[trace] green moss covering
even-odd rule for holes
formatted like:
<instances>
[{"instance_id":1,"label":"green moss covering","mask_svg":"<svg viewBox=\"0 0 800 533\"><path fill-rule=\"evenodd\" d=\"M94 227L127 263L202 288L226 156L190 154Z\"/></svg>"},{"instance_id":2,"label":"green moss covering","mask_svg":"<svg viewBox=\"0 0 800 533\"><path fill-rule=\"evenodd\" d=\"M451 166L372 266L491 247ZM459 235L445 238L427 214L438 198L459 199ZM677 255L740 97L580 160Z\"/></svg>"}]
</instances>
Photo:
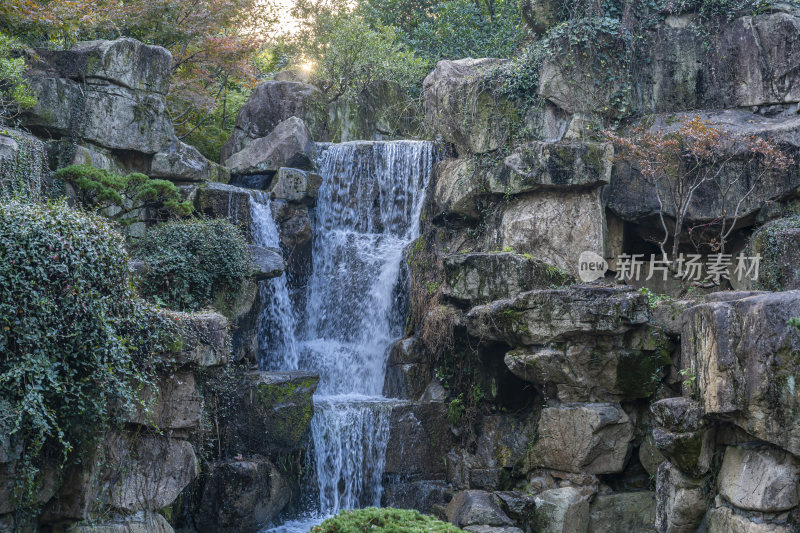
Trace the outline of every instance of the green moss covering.
<instances>
[{"instance_id":1,"label":"green moss covering","mask_svg":"<svg viewBox=\"0 0 800 533\"><path fill-rule=\"evenodd\" d=\"M379 509L372 507L350 511L345 511L334 517L311 529L311 533L419 533L423 532L440 533L460 533L461 529L430 516L422 514L417 511L388 508Z\"/></svg>"}]
</instances>

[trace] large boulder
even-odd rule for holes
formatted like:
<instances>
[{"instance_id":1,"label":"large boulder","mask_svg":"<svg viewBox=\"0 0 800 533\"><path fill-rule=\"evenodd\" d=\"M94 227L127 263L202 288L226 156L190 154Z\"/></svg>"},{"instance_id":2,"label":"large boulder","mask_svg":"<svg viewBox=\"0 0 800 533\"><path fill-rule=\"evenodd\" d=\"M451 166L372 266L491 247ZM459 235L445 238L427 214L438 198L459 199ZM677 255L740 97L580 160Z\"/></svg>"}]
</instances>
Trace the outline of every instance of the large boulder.
<instances>
[{"instance_id":1,"label":"large boulder","mask_svg":"<svg viewBox=\"0 0 800 533\"><path fill-rule=\"evenodd\" d=\"M82 83L67 78L39 76L32 72L29 76L29 83L37 95L37 104L22 115L23 124L34 132L49 136L76 138L110 149L154 154L170 144L174 137L173 126L168 111L166 97L160 93L140 91L100 81L84 87Z\"/></svg>"},{"instance_id":2,"label":"large boulder","mask_svg":"<svg viewBox=\"0 0 800 533\"><path fill-rule=\"evenodd\" d=\"M420 342L414 336L394 342L389 349L389 354L386 365L386 374L383 391L385 396L394 398L418 401L433 378L430 365Z\"/></svg>"},{"instance_id":3,"label":"large boulder","mask_svg":"<svg viewBox=\"0 0 800 533\"><path fill-rule=\"evenodd\" d=\"M800 454L800 429L795 423L795 413L800 407L800 399L794 392L795 384L800 378L800 365L796 356L800 351L800 331L789 323L790 319L800 316L800 291L758 294L736 300L704 303L693 307L684 312L681 358L681 367L690 378L684 382L684 387L698 398L706 416L725 417L755 437L770 442L795 454Z\"/></svg>"},{"instance_id":4,"label":"large boulder","mask_svg":"<svg viewBox=\"0 0 800 533\"><path fill-rule=\"evenodd\" d=\"M84 525L76 525L67 529L67 533L173 533L173 529L167 520L160 513L147 511L149 512L140 512L133 515L109 519L105 519L101 522Z\"/></svg>"},{"instance_id":5,"label":"large boulder","mask_svg":"<svg viewBox=\"0 0 800 533\"><path fill-rule=\"evenodd\" d=\"M653 492L649 491L598 494L591 503L589 520L588 533L616 533L622 531L636 533L653 529L655 517L655 497Z\"/></svg>"},{"instance_id":6,"label":"large boulder","mask_svg":"<svg viewBox=\"0 0 800 533\"><path fill-rule=\"evenodd\" d=\"M431 479L444 474L445 470L444 458L454 441L447 419L447 405L442 402L417 402L399 404L392 407L389 423L389 439L386 448L385 475L396 475L415 476Z\"/></svg>"},{"instance_id":7,"label":"large boulder","mask_svg":"<svg viewBox=\"0 0 800 533\"><path fill-rule=\"evenodd\" d=\"M197 390L194 372L182 370L161 375L155 385L151 387L146 387L142 394L144 407L137 410L126 418L126 422L162 429L179 430L193 430L198 429L202 421L202 398Z\"/></svg>"},{"instance_id":8,"label":"large boulder","mask_svg":"<svg viewBox=\"0 0 800 533\"><path fill-rule=\"evenodd\" d=\"M769 222L756 230L751 237L747 247L743 253L747 257L761 256L761 262L759 266L758 279L754 280L746 279L745 283L748 288L753 287L773 291L795 290L800 288L800 217L792 216Z\"/></svg>"},{"instance_id":9,"label":"large boulder","mask_svg":"<svg viewBox=\"0 0 800 533\"><path fill-rule=\"evenodd\" d=\"M230 180L230 172L220 165L209 161L194 147L174 139L169 146L153 155L148 174L152 178L167 179L174 182L204 182L208 181L226 183Z\"/></svg>"},{"instance_id":10,"label":"large boulder","mask_svg":"<svg viewBox=\"0 0 800 533\"><path fill-rule=\"evenodd\" d=\"M539 423L539 437L529 454L529 460L533 466L538 466L576 473L604 474L622 472L629 458L634 432L633 423L622 408L615 404L567 404L543 409Z\"/></svg>"},{"instance_id":11,"label":"large boulder","mask_svg":"<svg viewBox=\"0 0 800 533\"><path fill-rule=\"evenodd\" d=\"M759 184L755 180L757 170L745 164L748 156L739 143L725 149L732 158L720 180L726 180L733 185L725 199L713 181L702 184L695 193L686 213L686 224L706 223L716 219L724 212L732 213L730 205L743 199L738 208L740 221L746 220L772 201L792 195L800 188L800 174L797 170L800 165L800 117L795 115L774 117L769 117L740 110L695 112L691 114L714 124L736 136L753 136L774 142L782 150L795 158L795 164L784 172L773 172L766 174ZM625 164L617 164L607 193L607 207L625 221L642 222L651 217L657 216L660 210L655 187L640 175L637 170ZM688 114L676 114L661 117L652 125L652 131L663 126L667 132L680 126L676 120ZM664 214L674 218L674 209L670 202L665 202ZM662 191L662 198L668 198L666 191Z\"/></svg>"},{"instance_id":12,"label":"large boulder","mask_svg":"<svg viewBox=\"0 0 800 533\"><path fill-rule=\"evenodd\" d=\"M231 343L228 320L222 315L214 312L188 313L170 311L169 315L178 326L178 336L175 343L176 353L172 354L172 361L177 365L195 365L201 367L217 366L226 363L231 350Z\"/></svg>"},{"instance_id":13,"label":"large boulder","mask_svg":"<svg viewBox=\"0 0 800 533\"><path fill-rule=\"evenodd\" d=\"M718 478L718 490L721 496L738 508L753 511L774 513L789 510L800 504L800 461L785 451L769 447L749 448L729 445L726 450Z\"/></svg>"},{"instance_id":14,"label":"large boulder","mask_svg":"<svg viewBox=\"0 0 800 533\"><path fill-rule=\"evenodd\" d=\"M453 61L447 60L439 61L434 70L425 79L423 83L424 106L427 125L443 137L445 141L453 143L460 155L476 154L494 150L506 144L511 128L511 120L519 111L505 98L493 96L490 79L493 71L508 60L490 58L476 59L468 58Z\"/></svg>"},{"instance_id":15,"label":"large boulder","mask_svg":"<svg viewBox=\"0 0 800 533\"><path fill-rule=\"evenodd\" d=\"M495 300L515 297L524 292L536 289L545 289L570 283L575 280L565 272L530 256L507 252L498 253L470 253L449 255L444 260L444 272L447 285L445 293L449 298L460 304L471 306L488 303Z\"/></svg>"},{"instance_id":16,"label":"large boulder","mask_svg":"<svg viewBox=\"0 0 800 533\"><path fill-rule=\"evenodd\" d=\"M213 463L204 475L199 503L195 508L193 514L194 526L199 533L250 533L266 527L289 502L292 494L289 483L277 468L269 461L260 456L239 460L231 460Z\"/></svg>"},{"instance_id":17,"label":"large boulder","mask_svg":"<svg viewBox=\"0 0 800 533\"><path fill-rule=\"evenodd\" d=\"M194 205L196 211L212 218L226 218L231 222L240 226L246 231L251 231L252 223L250 208L251 196L257 192L235 186L218 183L208 183L198 188L194 198Z\"/></svg>"},{"instance_id":18,"label":"large boulder","mask_svg":"<svg viewBox=\"0 0 800 533\"><path fill-rule=\"evenodd\" d=\"M266 136L254 140L243 149L231 155L225 162L231 173L239 175L272 173L276 172L282 167L304 168L310 169L313 165L316 149L310 133L304 122L296 117L290 117L280 123Z\"/></svg>"},{"instance_id":19,"label":"large boulder","mask_svg":"<svg viewBox=\"0 0 800 533\"><path fill-rule=\"evenodd\" d=\"M307 124L313 138L319 141L329 140L325 133L326 109L320 92L316 87L296 81L265 81L254 90L238 114L233 133L221 150L221 161L225 161L235 153L244 149L255 139L266 137L282 122L292 117L297 117Z\"/></svg>"},{"instance_id":20,"label":"large boulder","mask_svg":"<svg viewBox=\"0 0 800 533\"><path fill-rule=\"evenodd\" d=\"M309 205L313 205L319 188L323 179L317 174L298 169L288 168L280 168L277 173L270 188L270 196L273 198L293 202L303 202Z\"/></svg>"},{"instance_id":21,"label":"large boulder","mask_svg":"<svg viewBox=\"0 0 800 533\"><path fill-rule=\"evenodd\" d=\"M684 475L668 461L664 461L659 465L656 481L656 518L655 522L656 530L660 533L692 533L696 531L702 520L710 500L710 490L706 480L690 478Z\"/></svg>"},{"instance_id":22,"label":"large boulder","mask_svg":"<svg viewBox=\"0 0 800 533\"><path fill-rule=\"evenodd\" d=\"M738 513L732 509L723 505L714 508L709 511L706 517L707 533L794 533L796 530L796 525L789 523L784 519L777 523L766 521L762 518L758 517L750 517Z\"/></svg>"},{"instance_id":23,"label":"large boulder","mask_svg":"<svg viewBox=\"0 0 800 533\"><path fill-rule=\"evenodd\" d=\"M539 259L572 273L577 273L581 253L589 251L605 257L605 211L597 188L583 191L544 191L523 195L513 199L504 209L499 229L499 239L503 248L509 247L520 253L527 253Z\"/></svg>"},{"instance_id":24,"label":"large boulder","mask_svg":"<svg viewBox=\"0 0 800 533\"><path fill-rule=\"evenodd\" d=\"M30 71L30 75L42 75L90 82L105 81L136 91L153 92L166 95L169 88L172 62L172 57L169 51L163 47L148 45L131 38L120 38L112 41L100 40L78 42L69 50L38 49Z\"/></svg>"},{"instance_id":25,"label":"large boulder","mask_svg":"<svg viewBox=\"0 0 800 533\"><path fill-rule=\"evenodd\" d=\"M587 496L579 489L575 487L562 487L562 488L547 490L536 495L534 499L536 507L535 531L542 533L586 533L589 522L590 507Z\"/></svg>"},{"instance_id":26,"label":"large boulder","mask_svg":"<svg viewBox=\"0 0 800 533\"><path fill-rule=\"evenodd\" d=\"M437 163L435 170L435 178L434 201L436 215L446 218L468 220L478 220L480 216L481 197L486 193L483 181L477 173L474 161L468 158L445 159Z\"/></svg>"},{"instance_id":27,"label":"large boulder","mask_svg":"<svg viewBox=\"0 0 800 533\"><path fill-rule=\"evenodd\" d=\"M456 494L446 508L446 514L449 522L459 527L487 525L496 527L513 526L514 522L500 508L499 501L495 496L488 492L476 490L467 490Z\"/></svg>"},{"instance_id":28,"label":"large boulder","mask_svg":"<svg viewBox=\"0 0 800 533\"><path fill-rule=\"evenodd\" d=\"M524 292L512 299L501 300L473 308L466 316L468 332L476 338L495 341L503 341L512 346L526 345L531 346L543 345L582 337L586 335L618 335L626 333L647 322L649 315L648 301L644 295L627 287L597 287L577 285L566 289L553 289Z\"/></svg>"},{"instance_id":29,"label":"large boulder","mask_svg":"<svg viewBox=\"0 0 800 533\"><path fill-rule=\"evenodd\" d=\"M259 246L255 245L249 245L254 267L256 279L262 280L280 276L284 272L285 266L282 253L279 249Z\"/></svg>"}]
</instances>

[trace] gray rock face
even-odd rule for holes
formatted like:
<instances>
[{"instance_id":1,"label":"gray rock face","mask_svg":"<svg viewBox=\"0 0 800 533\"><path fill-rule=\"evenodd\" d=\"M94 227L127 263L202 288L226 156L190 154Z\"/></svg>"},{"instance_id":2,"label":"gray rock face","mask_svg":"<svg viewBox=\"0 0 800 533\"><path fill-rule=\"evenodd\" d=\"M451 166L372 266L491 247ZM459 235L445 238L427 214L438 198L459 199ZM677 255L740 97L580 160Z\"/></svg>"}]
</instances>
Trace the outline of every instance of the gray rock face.
<instances>
[{"instance_id":1,"label":"gray rock face","mask_svg":"<svg viewBox=\"0 0 800 533\"><path fill-rule=\"evenodd\" d=\"M770 442L795 454L800 453L800 430L794 422L794 413L800 406L800 399L794 392L795 383L800 377L795 355L800 349L800 332L788 324L790 317L800 316L800 291L760 294L731 301L705 303L688 309L685 314L682 338L682 356L681 367L694 376L693 382L684 383L685 387L696 394L706 415L727 415L737 425L755 437Z\"/></svg>"},{"instance_id":2,"label":"gray rock face","mask_svg":"<svg viewBox=\"0 0 800 533\"><path fill-rule=\"evenodd\" d=\"M477 338L503 341L513 346L525 345L536 346L573 339L585 335L618 335L629 331L646 322L649 316L648 302L644 295L625 287L594 287L577 285L569 288L525 292L514 298L475 307L466 316L469 334Z\"/></svg>"},{"instance_id":3,"label":"gray rock face","mask_svg":"<svg viewBox=\"0 0 800 533\"><path fill-rule=\"evenodd\" d=\"M434 508L443 509L453 497L453 490L444 481L428 480L418 481L392 481L383 483L384 489L381 503L382 507L392 507L404 509L414 509L426 514L433 514Z\"/></svg>"},{"instance_id":4,"label":"gray rock face","mask_svg":"<svg viewBox=\"0 0 800 533\"><path fill-rule=\"evenodd\" d=\"M386 376L383 391L385 396L393 398L408 399L414 401L419 400L433 378L430 366L419 342L416 338L411 337L397 341L390 347L387 362Z\"/></svg>"},{"instance_id":5,"label":"gray rock face","mask_svg":"<svg viewBox=\"0 0 800 533\"><path fill-rule=\"evenodd\" d=\"M682 432L690 432L700 430L704 425L702 418L703 413L702 409L697 402L689 398L681 396L659 400L650 405L650 410L656 423L661 427L669 431Z\"/></svg>"},{"instance_id":6,"label":"gray rock face","mask_svg":"<svg viewBox=\"0 0 800 533\"><path fill-rule=\"evenodd\" d=\"M281 373L253 371L247 374L242 393L242 406L236 410L236 415L228 420L225 429L226 442L225 451L227 456L256 453L265 455L298 449L308 433L313 412L313 404L312 397L320 380L318 374L299 372L287 372Z\"/></svg>"},{"instance_id":7,"label":"gray rock face","mask_svg":"<svg viewBox=\"0 0 800 533\"><path fill-rule=\"evenodd\" d=\"M503 248L509 247L520 253L527 253L539 259L572 273L577 273L580 254L585 251L591 251L605 258L604 210L598 190L581 191L543 191L538 193L523 195L511 201L504 211L499 231L500 239Z\"/></svg>"},{"instance_id":8,"label":"gray rock face","mask_svg":"<svg viewBox=\"0 0 800 533\"><path fill-rule=\"evenodd\" d=\"M396 474L414 476L425 476L429 479L442 475L445 471L444 457L454 440L447 421L447 405L442 402L418 402L397 405L393 406L389 424L389 439L386 450L385 474L390 475Z\"/></svg>"},{"instance_id":9,"label":"gray rock face","mask_svg":"<svg viewBox=\"0 0 800 533\"><path fill-rule=\"evenodd\" d=\"M175 321L179 329L178 353L173 355L173 360L177 365L192 364L202 367L217 366L226 362L231 349L228 331L228 320L221 314L212 312L195 313L168 312Z\"/></svg>"},{"instance_id":10,"label":"gray rock face","mask_svg":"<svg viewBox=\"0 0 800 533\"><path fill-rule=\"evenodd\" d=\"M436 211L438 215L448 218L457 218L467 220L476 220L480 218L479 206L479 197L485 192L482 182L475 172L474 163L469 159L446 159L439 162L436 166L436 174L434 198Z\"/></svg>"},{"instance_id":11,"label":"gray rock face","mask_svg":"<svg viewBox=\"0 0 800 533\"><path fill-rule=\"evenodd\" d=\"M535 289L545 289L566 284L575 280L564 272L541 261L515 253L502 252L500 253L474 253L449 255L444 260L444 272L447 285L446 293L448 297L458 303L470 306L487 303L495 300L516 297L521 293Z\"/></svg>"},{"instance_id":12,"label":"gray rock face","mask_svg":"<svg viewBox=\"0 0 800 533\"><path fill-rule=\"evenodd\" d=\"M489 175L489 189L493 192L512 194L527 192L543 187L593 187L608 183L611 178L613 146L607 143L601 143L570 141L559 142L533 141L516 147L512 153L504 159L504 165L510 171L499 177Z\"/></svg>"},{"instance_id":13,"label":"gray rock face","mask_svg":"<svg viewBox=\"0 0 800 533\"><path fill-rule=\"evenodd\" d=\"M257 279L267 279L280 276L283 272L285 267L282 254L280 250L276 248L268 248L255 245L250 245L249 247L252 255Z\"/></svg>"},{"instance_id":14,"label":"gray rock face","mask_svg":"<svg viewBox=\"0 0 800 533\"><path fill-rule=\"evenodd\" d=\"M164 517L156 512L143 512L124 517L102 521L104 522L88 525L77 525L69 528L66 533L173 533L173 529Z\"/></svg>"},{"instance_id":15,"label":"gray rock face","mask_svg":"<svg viewBox=\"0 0 800 533\"><path fill-rule=\"evenodd\" d=\"M197 461L192 445L186 441L157 436L147 436L141 435L133 438L120 434L113 434L106 440L105 451L105 465L113 465L106 474L107 488L102 491L111 506L120 510L130 512L141 510L158 510L172 503L186 486L196 477L198 472Z\"/></svg>"},{"instance_id":16,"label":"gray rock face","mask_svg":"<svg viewBox=\"0 0 800 533\"><path fill-rule=\"evenodd\" d=\"M225 166L229 168L232 174L243 175L275 172L282 167L290 167L303 169L312 167L316 149L310 133L304 122L296 117L291 117L276 126L268 135L254 140L240 151L233 154L225 162Z\"/></svg>"},{"instance_id":17,"label":"gray rock face","mask_svg":"<svg viewBox=\"0 0 800 533\"><path fill-rule=\"evenodd\" d=\"M24 113L23 120L25 125L35 131L45 131L63 137L75 136L105 148L154 154L170 144L174 136L173 127L167 111L167 104L164 95L153 92L138 91L121 86L102 82L93 83L84 89L80 83L70 79L33 76L29 78L30 86L36 91L38 98L36 105Z\"/></svg>"},{"instance_id":18,"label":"gray rock face","mask_svg":"<svg viewBox=\"0 0 800 533\"><path fill-rule=\"evenodd\" d=\"M210 183L198 188L194 202L196 211L209 217L218 218L227 218L230 222L239 225L247 231L251 228L250 207L250 199L253 191L234 186L217 183Z\"/></svg>"},{"instance_id":19,"label":"gray rock face","mask_svg":"<svg viewBox=\"0 0 800 533\"><path fill-rule=\"evenodd\" d=\"M630 444L633 438L633 425L629 417L617 404L567 404L556 407L543 408L539 424L539 437L530 456L531 463L536 466L576 473L602 474L619 472L623 470L630 453Z\"/></svg>"},{"instance_id":20,"label":"gray rock face","mask_svg":"<svg viewBox=\"0 0 800 533\"><path fill-rule=\"evenodd\" d=\"M772 118L739 110L705 111L691 114L713 123L735 135L753 136L773 141L784 151L795 157L795 164L783 173L774 172L767 175L743 201L739 210L742 219L755 214L771 200L783 198L794 193L800 185L800 178L797 172L800 152L800 117L794 116ZM639 222L659 212L656 190L652 184L646 182L638 172L623 164L616 164L608 192L608 208L622 219L628 221ZM697 190L687 212L687 223L707 222L722 215L724 198L715 185L709 181ZM728 194L728 204L734 199L742 198L754 184L752 170L745 168L741 157L731 163L722 179L734 180L737 176L744 175L745 179L738 180ZM665 122L657 121L653 128L664 125L685 114L665 116ZM666 204L665 214L674 218L671 205ZM731 156L741 156L740 148L734 148ZM674 123L666 129L677 127Z\"/></svg>"},{"instance_id":21,"label":"gray rock face","mask_svg":"<svg viewBox=\"0 0 800 533\"><path fill-rule=\"evenodd\" d=\"M784 451L772 448L748 448L729 446L726 450L718 478L718 489L723 498L740 509L764 512L778 512L791 509L800 503L800 462L790 454Z\"/></svg>"},{"instance_id":22,"label":"gray rock face","mask_svg":"<svg viewBox=\"0 0 800 533\"><path fill-rule=\"evenodd\" d=\"M107 81L123 87L138 91L153 92L166 95L169 87L171 73L172 57L168 50L159 46L151 46L131 38L120 38L112 41L100 40L78 42L71 50L61 51L42 49L37 50L37 59L32 66L32 75L44 74L50 77L60 77L75 80L98 80Z\"/></svg>"},{"instance_id":23,"label":"gray rock face","mask_svg":"<svg viewBox=\"0 0 800 533\"><path fill-rule=\"evenodd\" d=\"M127 418L126 422L162 429L193 430L199 428L202 420L202 398L196 388L195 377L193 371L179 371L161 376L154 390L148 387L141 396L145 405L145 410L140 409Z\"/></svg>"},{"instance_id":24,"label":"gray rock face","mask_svg":"<svg viewBox=\"0 0 800 533\"><path fill-rule=\"evenodd\" d=\"M655 518L655 494L650 491L598 494L591 503L588 529L588 533L601 533L636 532L652 530Z\"/></svg>"},{"instance_id":25,"label":"gray rock face","mask_svg":"<svg viewBox=\"0 0 800 533\"><path fill-rule=\"evenodd\" d=\"M659 428L655 428L652 433L655 447L677 468L686 474L697 478L710 471L714 449L714 445L712 441L713 433L704 431L676 432L665 431Z\"/></svg>"},{"instance_id":26,"label":"gray rock face","mask_svg":"<svg viewBox=\"0 0 800 533\"><path fill-rule=\"evenodd\" d=\"M8 128L0 128L0 177L0 197L10 193L31 193L36 196L42 193L48 172L47 156L44 143L30 135L21 131Z\"/></svg>"},{"instance_id":27,"label":"gray rock face","mask_svg":"<svg viewBox=\"0 0 800 533\"><path fill-rule=\"evenodd\" d=\"M754 287L774 291L795 290L800 288L800 222L796 217L787 217L767 223L754 232L747 247L743 253L748 256L760 255L763 259L760 266L759 279L754 282L747 279L747 284L750 288Z\"/></svg>"},{"instance_id":28,"label":"gray rock face","mask_svg":"<svg viewBox=\"0 0 800 533\"><path fill-rule=\"evenodd\" d=\"M201 182L208 181L226 183L230 180L230 174L228 170L218 164L208 161L196 148L174 139L166 149L154 154L148 175L153 178L162 178L177 182Z\"/></svg>"},{"instance_id":29,"label":"gray rock face","mask_svg":"<svg viewBox=\"0 0 800 533\"><path fill-rule=\"evenodd\" d=\"M739 514L727 507L723 506L719 506L709 510L706 519L708 533L793 533L795 530L794 526L786 523L770 523L757 518L751 519L746 516Z\"/></svg>"},{"instance_id":30,"label":"gray rock face","mask_svg":"<svg viewBox=\"0 0 800 533\"><path fill-rule=\"evenodd\" d=\"M590 507L587 497L578 489L574 487L563 487L542 492L535 496L536 512L536 526L534 530L543 533L584 533L588 530Z\"/></svg>"},{"instance_id":31,"label":"gray rock face","mask_svg":"<svg viewBox=\"0 0 800 533\"><path fill-rule=\"evenodd\" d=\"M205 477L199 504L192 515L198 532L247 533L259 530L268 525L288 503L291 497L291 490L288 482L275 466L266 459L258 457L238 461L236 460L213 463Z\"/></svg>"},{"instance_id":32,"label":"gray rock face","mask_svg":"<svg viewBox=\"0 0 800 533\"><path fill-rule=\"evenodd\" d=\"M307 124L317 142L328 140L324 132L326 110L321 100L321 93L314 87L304 83L292 81L265 81L254 90L238 114L233 133L221 150L221 161L225 161L235 153L241 151L256 139L266 137L282 122L292 117L297 117Z\"/></svg>"},{"instance_id":33,"label":"gray rock face","mask_svg":"<svg viewBox=\"0 0 800 533\"><path fill-rule=\"evenodd\" d=\"M684 475L666 460L659 467L656 482L656 518L655 522L656 530L660 533L691 533L696 531L706 511L710 498L709 492L706 481L693 479Z\"/></svg>"},{"instance_id":34,"label":"gray rock face","mask_svg":"<svg viewBox=\"0 0 800 533\"><path fill-rule=\"evenodd\" d=\"M500 508L498 499L489 492L474 490L467 490L456 494L446 508L447 520L458 527L475 526L490 526L501 527L514 525L511 519Z\"/></svg>"},{"instance_id":35,"label":"gray rock face","mask_svg":"<svg viewBox=\"0 0 800 533\"><path fill-rule=\"evenodd\" d=\"M312 205L315 201L318 189L321 185L322 179L318 174L297 169L287 168L280 168L278 171L271 188L271 197L292 202L302 202Z\"/></svg>"},{"instance_id":36,"label":"gray rock face","mask_svg":"<svg viewBox=\"0 0 800 533\"><path fill-rule=\"evenodd\" d=\"M477 59L467 58L454 61L444 60L438 62L435 69L425 79L423 83L424 105L427 124L444 137L445 141L454 143L459 154L481 153L496 149L505 144L510 130L509 121L505 119L512 109L511 104L503 99L495 99L485 85L493 69L504 64L506 60L489 58Z\"/></svg>"}]
</instances>

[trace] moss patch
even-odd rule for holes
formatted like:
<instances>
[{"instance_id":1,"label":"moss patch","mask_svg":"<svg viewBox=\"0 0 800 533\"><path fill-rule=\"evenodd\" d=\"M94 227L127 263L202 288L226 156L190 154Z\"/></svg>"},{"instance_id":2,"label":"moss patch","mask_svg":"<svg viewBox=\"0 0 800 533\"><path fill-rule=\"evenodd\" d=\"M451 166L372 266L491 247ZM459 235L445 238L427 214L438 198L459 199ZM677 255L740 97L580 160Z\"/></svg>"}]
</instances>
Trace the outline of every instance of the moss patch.
<instances>
[{"instance_id":1,"label":"moss patch","mask_svg":"<svg viewBox=\"0 0 800 533\"><path fill-rule=\"evenodd\" d=\"M431 516L422 514L417 511L388 508L380 509L372 507L368 508L350 511L345 511L334 517L311 529L311 533L419 533L423 532L440 533L459 533L463 531L453 525L441 521Z\"/></svg>"}]
</instances>

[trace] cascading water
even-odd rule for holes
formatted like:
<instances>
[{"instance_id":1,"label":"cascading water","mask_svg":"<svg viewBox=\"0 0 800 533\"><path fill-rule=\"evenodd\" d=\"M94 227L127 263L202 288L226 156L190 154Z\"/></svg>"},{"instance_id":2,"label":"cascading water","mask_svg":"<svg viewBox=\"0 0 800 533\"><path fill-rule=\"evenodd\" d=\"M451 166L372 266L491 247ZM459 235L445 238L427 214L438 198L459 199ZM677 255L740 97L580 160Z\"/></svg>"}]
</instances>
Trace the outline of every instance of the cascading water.
<instances>
[{"instance_id":1,"label":"cascading water","mask_svg":"<svg viewBox=\"0 0 800 533\"><path fill-rule=\"evenodd\" d=\"M397 290L403 248L417 237L420 214L435 155L433 143L419 141L367 142L362 141L322 146L318 164L323 180L318 196L313 251L313 271L308 285L305 311L297 348L299 360L289 353L280 370L299 369L316 371L322 377L315 396L315 413L311 423L319 498L313 518L285 524L274 531L307 531L310 524L345 509L380 504L384 461L389 432L390 403L382 395L388 345L402 334L403 323L398 309Z\"/></svg>"},{"instance_id":2,"label":"cascading water","mask_svg":"<svg viewBox=\"0 0 800 533\"><path fill-rule=\"evenodd\" d=\"M287 275L284 273L279 277L259 282L259 300L261 304L261 311L258 319L259 367L265 370L298 370L298 351L295 336L296 323L289 294ZM253 191L250 196L251 228L254 243L260 246L279 248L279 234L271 212L270 202L268 194L258 191Z\"/></svg>"}]
</instances>

